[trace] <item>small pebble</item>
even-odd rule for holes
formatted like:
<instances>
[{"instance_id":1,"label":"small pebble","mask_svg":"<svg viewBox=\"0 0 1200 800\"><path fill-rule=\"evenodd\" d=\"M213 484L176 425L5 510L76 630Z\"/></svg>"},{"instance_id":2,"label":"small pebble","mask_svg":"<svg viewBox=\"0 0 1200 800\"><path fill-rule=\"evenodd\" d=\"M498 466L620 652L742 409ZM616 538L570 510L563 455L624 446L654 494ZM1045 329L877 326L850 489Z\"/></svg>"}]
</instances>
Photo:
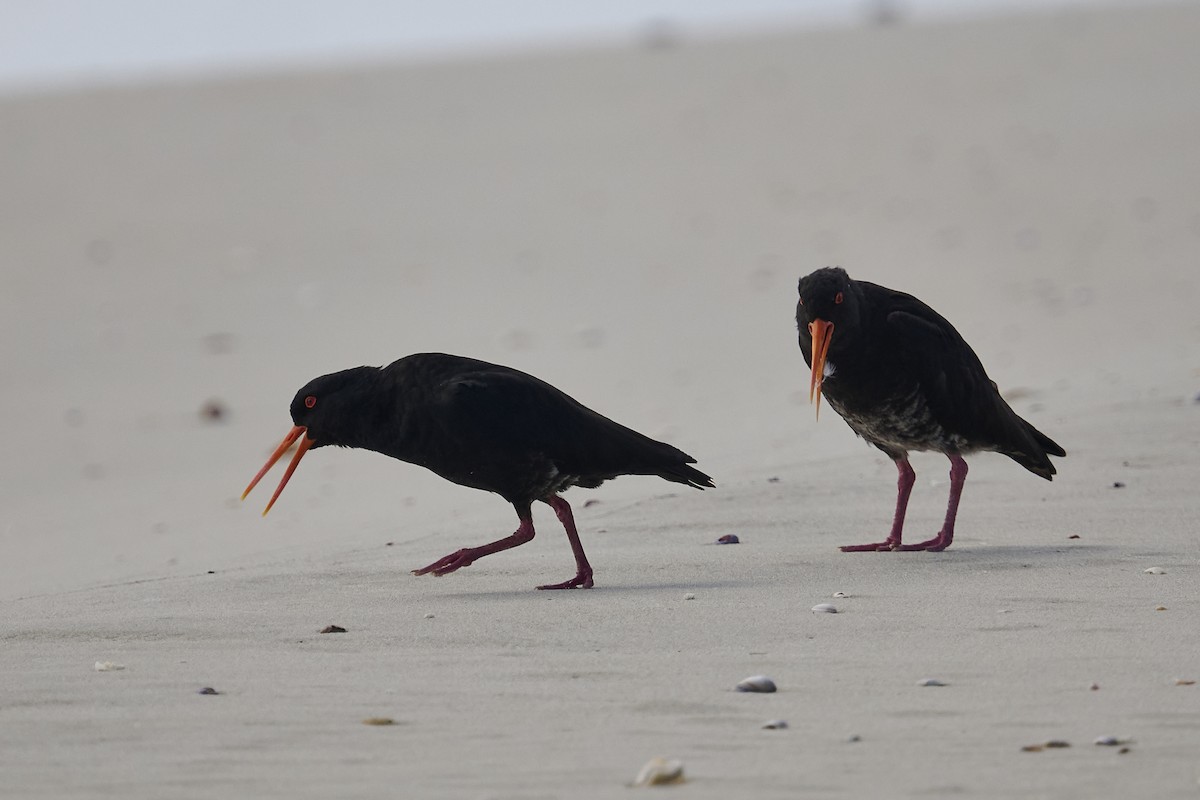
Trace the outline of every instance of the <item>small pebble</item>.
<instances>
[{"instance_id":1,"label":"small pebble","mask_svg":"<svg viewBox=\"0 0 1200 800\"><path fill-rule=\"evenodd\" d=\"M100 661L96 661L94 667L95 671L100 672L125 670L125 665L107 661L102 662Z\"/></svg>"},{"instance_id":2,"label":"small pebble","mask_svg":"<svg viewBox=\"0 0 1200 800\"><path fill-rule=\"evenodd\" d=\"M1180 686L1188 686L1195 685L1197 681L1190 679L1175 679L1175 685Z\"/></svg>"},{"instance_id":3,"label":"small pebble","mask_svg":"<svg viewBox=\"0 0 1200 800\"><path fill-rule=\"evenodd\" d=\"M1039 752L1046 749L1058 749L1071 747L1068 742L1060 740L1053 740L1043 743L1024 746L1020 749L1025 752Z\"/></svg>"},{"instance_id":4,"label":"small pebble","mask_svg":"<svg viewBox=\"0 0 1200 800\"><path fill-rule=\"evenodd\" d=\"M917 686L930 687L940 687L948 685L939 679L931 678L919 680Z\"/></svg>"},{"instance_id":5,"label":"small pebble","mask_svg":"<svg viewBox=\"0 0 1200 800\"><path fill-rule=\"evenodd\" d=\"M205 573L211 575L215 574L217 573L213 570L209 570Z\"/></svg>"},{"instance_id":6,"label":"small pebble","mask_svg":"<svg viewBox=\"0 0 1200 800\"><path fill-rule=\"evenodd\" d=\"M763 693L773 693L777 691L776 685L772 679L764 675L755 675L747 678L738 683L735 688L738 692Z\"/></svg>"},{"instance_id":7,"label":"small pebble","mask_svg":"<svg viewBox=\"0 0 1200 800\"><path fill-rule=\"evenodd\" d=\"M1166 574L1166 569L1159 567L1150 567L1146 569L1145 568L1144 573L1149 574L1159 575Z\"/></svg>"},{"instance_id":8,"label":"small pebble","mask_svg":"<svg viewBox=\"0 0 1200 800\"><path fill-rule=\"evenodd\" d=\"M778 477L771 477L767 479L769 484L770 483L779 483L781 479Z\"/></svg>"},{"instance_id":9,"label":"small pebble","mask_svg":"<svg viewBox=\"0 0 1200 800\"><path fill-rule=\"evenodd\" d=\"M815 605L810 610L815 613L827 613L831 614L838 613L836 607L831 604L825 603Z\"/></svg>"},{"instance_id":10,"label":"small pebble","mask_svg":"<svg viewBox=\"0 0 1200 800\"><path fill-rule=\"evenodd\" d=\"M222 422L228 414L227 408L221 401L214 399L210 399L203 404L198 412L200 417L203 421L211 423Z\"/></svg>"},{"instance_id":11,"label":"small pebble","mask_svg":"<svg viewBox=\"0 0 1200 800\"><path fill-rule=\"evenodd\" d=\"M203 687L197 691L198 694L203 695L219 695L220 693L212 687Z\"/></svg>"},{"instance_id":12,"label":"small pebble","mask_svg":"<svg viewBox=\"0 0 1200 800\"><path fill-rule=\"evenodd\" d=\"M383 726L394 725L395 723L394 719L386 717L370 717L362 720L362 723L366 725L377 726Z\"/></svg>"},{"instance_id":13,"label":"small pebble","mask_svg":"<svg viewBox=\"0 0 1200 800\"><path fill-rule=\"evenodd\" d=\"M779 730L788 728L787 720L777 719L775 720L771 720L763 724L762 728L770 730Z\"/></svg>"},{"instance_id":14,"label":"small pebble","mask_svg":"<svg viewBox=\"0 0 1200 800\"><path fill-rule=\"evenodd\" d=\"M1068 539L1081 539L1080 535L1076 534L1073 534L1068 537Z\"/></svg>"},{"instance_id":15,"label":"small pebble","mask_svg":"<svg viewBox=\"0 0 1200 800\"><path fill-rule=\"evenodd\" d=\"M385 543L385 546L394 546L394 542L393 541L389 541Z\"/></svg>"},{"instance_id":16,"label":"small pebble","mask_svg":"<svg viewBox=\"0 0 1200 800\"><path fill-rule=\"evenodd\" d=\"M694 593L686 593L684 596L684 600L694 600L696 596Z\"/></svg>"},{"instance_id":17,"label":"small pebble","mask_svg":"<svg viewBox=\"0 0 1200 800\"><path fill-rule=\"evenodd\" d=\"M832 594L832 598L846 598L850 596L843 592L839 591Z\"/></svg>"},{"instance_id":18,"label":"small pebble","mask_svg":"<svg viewBox=\"0 0 1200 800\"><path fill-rule=\"evenodd\" d=\"M634 786L652 786L676 784L684 782L684 766L681 760L654 757L642 767L634 781Z\"/></svg>"},{"instance_id":19,"label":"small pebble","mask_svg":"<svg viewBox=\"0 0 1200 800\"><path fill-rule=\"evenodd\" d=\"M720 537L716 540L716 544L739 544L740 542L738 535L732 534L727 534Z\"/></svg>"},{"instance_id":20,"label":"small pebble","mask_svg":"<svg viewBox=\"0 0 1200 800\"><path fill-rule=\"evenodd\" d=\"M1098 683L1092 683L1089 687L1091 691L1096 691L1100 689L1100 687Z\"/></svg>"},{"instance_id":21,"label":"small pebble","mask_svg":"<svg viewBox=\"0 0 1200 800\"><path fill-rule=\"evenodd\" d=\"M1123 739L1113 736L1103 736L1097 738L1094 742L1095 745L1102 746L1115 746L1128 744L1130 740L1128 739Z\"/></svg>"},{"instance_id":22,"label":"small pebble","mask_svg":"<svg viewBox=\"0 0 1200 800\"><path fill-rule=\"evenodd\" d=\"M1046 742L1044 746L1050 749L1054 749L1069 748L1070 746L1069 742L1061 740L1051 740Z\"/></svg>"},{"instance_id":23,"label":"small pebble","mask_svg":"<svg viewBox=\"0 0 1200 800\"><path fill-rule=\"evenodd\" d=\"M848 737L846 741L849 743L856 743L861 741L861 736L857 734L853 734Z\"/></svg>"},{"instance_id":24,"label":"small pebble","mask_svg":"<svg viewBox=\"0 0 1200 800\"><path fill-rule=\"evenodd\" d=\"M1112 483L1112 488L1117 488L1117 489L1126 487L1125 486L1125 482L1116 481Z\"/></svg>"},{"instance_id":25,"label":"small pebble","mask_svg":"<svg viewBox=\"0 0 1200 800\"><path fill-rule=\"evenodd\" d=\"M1122 747L1118 750L1118 754L1122 755L1131 752L1131 748L1126 746L1127 747Z\"/></svg>"},{"instance_id":26,"label":"small pebble","mask_svg":"<svg viewBox=\"0 0 1200 800\"><path fill-rule=\"evenodd\" d=\"M321 634L336 633L344 633L348 631L345 628L340 626L331 624L327 626L320 631Z\"/></svg>"},{"instance_id":27,"label":"small pebble","mask_svg":"<svg viewBox=\"0 0 1200 800\"><path fill-rule=\"evenodd\" d=\"M432 619L436 616L432 613L428 613L424 614L424 619Z\"/></svg>"},{"instance_id":28,"label":"small pebble","mask_svg":"<svg viewBox=\"0 0 1200 800\"><path fill-rule=\"evenodd\" d=\"M1163 611L1167 610L1167 607L1163 606L1158 606L1154 609L1157 611Z\"/></svg>"}]
</instances>

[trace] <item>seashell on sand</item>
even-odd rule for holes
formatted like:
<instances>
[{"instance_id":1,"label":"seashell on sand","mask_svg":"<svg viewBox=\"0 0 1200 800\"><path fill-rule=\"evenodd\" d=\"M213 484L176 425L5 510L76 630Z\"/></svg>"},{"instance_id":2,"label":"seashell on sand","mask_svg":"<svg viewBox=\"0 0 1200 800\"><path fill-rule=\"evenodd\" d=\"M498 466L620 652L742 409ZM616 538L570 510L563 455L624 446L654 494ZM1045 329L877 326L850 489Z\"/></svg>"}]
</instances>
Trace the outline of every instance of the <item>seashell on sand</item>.
<instances>
[{"instance_id":1,"label":"seashell on sand","mask_svg":"<svg viewBox=\"0 0 1200 800\"><path fill-rule=\"evenodd\" d=\"M683 599L686 600L694 600L697 596L693 593L686 593Z\"/></svg>"},{"instance_id":2,"label":"seashell on sand","mask_svg":"<svg viewBox=\"0 0 1200 800\"><path fill-rule=\"evenodd\" d=\"M654 757L642 767L634 781L635 787L677 784L684 782L684 766L682 762L676 759L668 759L661 757Z\"/></svg>"},{"instance_id":3,"label":"seashell on sand","mask_svg":"<svg viewBox=\"0 0 1200 800\"><path fill-rule=\"evenodd\" d=\"M850 596L843 591L838 591L833 593L832 597L836 599L846 598Z\"/></svg>"},{"instance_id":4,"label":"seashell on sand","mask_svg":"<svg viewBox=\"0 0 1200 800\"><path fill-rule=\"evenodd\" d=\"M738 536L734 534L727 534L720 537L716 540L716 544L739 544L740 540Z\"/></svg>"},{"instance_id":5,"label":"seashell on sand","mask_svg":"<svg viewBox=\"0 0 1200 800\"><path fill-rule=\"evenodd\" d=\"M755 675L747 678L738 683L735 688L739 692L762 693L773 693L777 691L776 683L770 678L764 675Z\"/></svg>"},{"instance_id":6,"label":"seashell on sand","mask_svg":"<svg viewBox=\"0 0 1200 800\"><path fill-rule=\"evenodd\" d=\"M762 725L762 729L773 730L780 730L789 728L787 720L777 719L775 720L770 720Z\"/></svg>"},{"instance_id":7,"label":"seashell on sand","mask_svg":"<svg viewBox=\"0 0 1200 800\"><path fill-rule=\"evenodd\" d=\"M204 695L219 695L220 693L215 688L211 687L203 687L197 691L197 694Z\"/></svg>"},{"instance_id":8,"label":"seashell on sand","mask_svg":"<svg viewBox=\"0 0 1200 800\"><path fill-rule=\"evenodd\" d=\"M942 687L948 685L944 682L935 678L926 678L918 681L918 686L927 687Z\"/></svg>"},{"instance_id":9,"label":"seashell on sand","mask_svg":"<svg viewBox=\"0 0 1200 800\"><path fill-rule=\"evenodd\" d=\"M1163 568L1159 567L1150 567L1146 569L1145 568L1144 573L1148 574L1159 575L1166 574L1167 571Z\"/></svg>"},{"instance_id":10,"label":"seashell on sand","mask_svg":"<svg viewBox=\"0 0 1200 800\"><path fill-rule=\"evenodd\" d=\"M125 665L107 661L102 662L100 661L96 661L94 667L95 671L100 672L125 670Z\"/></svg>"},{"instance_id":11,"label":"seashell on sand","mask_svg":"<svg viewBox=\"0 0 1200 800\"><path fill-rule=\"evenodd\" d=\"M825 603L815 605L810 610L815 613L838 613L837 608L831 604Z\"/></svg>"}]
</instances>

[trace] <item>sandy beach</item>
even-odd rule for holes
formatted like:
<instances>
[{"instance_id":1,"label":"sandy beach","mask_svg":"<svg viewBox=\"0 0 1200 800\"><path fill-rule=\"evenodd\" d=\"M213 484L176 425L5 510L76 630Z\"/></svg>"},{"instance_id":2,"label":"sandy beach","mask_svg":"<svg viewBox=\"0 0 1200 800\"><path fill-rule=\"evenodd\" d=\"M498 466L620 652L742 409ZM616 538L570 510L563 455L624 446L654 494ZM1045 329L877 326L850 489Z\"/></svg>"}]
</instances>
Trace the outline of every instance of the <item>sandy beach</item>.
<instances>
[{"instance_id":1,"label":"sandy beach","mask_svg":"<svg viewBox=\"0 0 1200 800\"><path fill-rule=\"evenodd\" d=\"M0 485L0 796L18 798L396 797L525 799L669 794L681 798L1195 798L1200 782L1200 314L1199 5L1184 4L1024 16L925 26L793 31L732 40L419 63L0 98L0 404L7 448ZM309 455L269 517L259 516L278 471L243 504L238 495L288 428L292 394L315 375L428 350L470 355L534 373L606 415L691 453L718 486L702 493L642 476L568 493L597 579L593 591L534 592L534 585L571 577L571 550L548 508L535 508L536 540L441 579L408 574L444 554L510 533L517 521L505 501L376 454L328 448ZM895 468L825 407L816 421L793 321L797 277L827 264L922 298L958 326L1016 410L1068 450L1051 484L995 453L972 456L954 547L942 553L841 554L836 547L885 535L895 497ZM906 533L915 540L938 530L947 492L947 459L920 453ZM683 761L686 783L631 789L637 771L655 755ZM776 694L736 693L735 683L757 673L774 678Z\"/></svg>"}]
</instances>

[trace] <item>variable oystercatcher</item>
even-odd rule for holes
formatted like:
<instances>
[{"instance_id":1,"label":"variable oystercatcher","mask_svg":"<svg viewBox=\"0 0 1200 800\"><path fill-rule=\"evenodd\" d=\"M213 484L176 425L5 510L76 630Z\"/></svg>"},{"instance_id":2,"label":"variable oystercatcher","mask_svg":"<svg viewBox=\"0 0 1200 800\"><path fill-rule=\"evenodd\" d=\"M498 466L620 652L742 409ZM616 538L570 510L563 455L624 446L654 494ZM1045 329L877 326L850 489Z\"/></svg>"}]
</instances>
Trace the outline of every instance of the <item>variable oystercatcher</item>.
<instances>
[{"instance_id":1,"label":"variable oystercatcher","mask_svg":"<svg viewBox=\"0 0 1200 800\"><path fill-rule=\"evenodd\" d=\"M592 488L623 474L653 475L701 489L714 486L709 476L690 466L696 460L676 448L649 438L596 413L548 383L514 369L459 356L431 353L410 355L384 367L357 367L316 378L300 389L291 403L292 429L243 493L243 499L292 445L299 442L294 456L263 514L268 513L307 450L329 445L371 450L427 468L453 483L498 493L516 508L520 527L511 535L485 545L460 549L413 573L442 576L467 566L482 557L526 543L535 536L530 506L538 500L549 504L566 530L578 567L574 579L537 587L541 589L592 588L593 572L584 553L568 502L558 495L571 486Z\"/></svg>"},{"instance_id":2,"label":"variable oystercatcher","mask_svg":"<svg viewBox=\"0 0 1200 800\"><path fill-rule=\"evenodd\" d=\"M797 315L800 348L811 370L810 401L815 401L818 417L822 394L857 434L895 460L899 474L897 502L891 531L883 542L842 547L842 551L913 550L942 551L951 545L958 504L967 472L963 455L978 451L1002 452L1038 476L1051 480L1056 471L1048 456L1065 456L1065 450L1016 414L1001 396L974 352L950 323L918 298L871 283L852 279L840 268L823 268L799 280ZM916 544L902 544L901 537L907 504L916 477L907 457L910 451L938 451L951 459L949 500L943 527L936 537Z\"/></svg>"}]
</instances>

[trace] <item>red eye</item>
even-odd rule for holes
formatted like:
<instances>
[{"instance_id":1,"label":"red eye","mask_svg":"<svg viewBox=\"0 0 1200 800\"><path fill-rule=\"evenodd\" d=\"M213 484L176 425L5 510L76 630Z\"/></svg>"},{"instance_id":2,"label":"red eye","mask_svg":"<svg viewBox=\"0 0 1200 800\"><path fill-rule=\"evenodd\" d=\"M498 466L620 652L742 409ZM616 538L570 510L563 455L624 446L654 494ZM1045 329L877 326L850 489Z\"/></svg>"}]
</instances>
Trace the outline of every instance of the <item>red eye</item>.
<instances>
[{"instance_id":1,"label":"red eye","mask_svg":"<svg viewBox=\"0 0 1200 800\"><path fill-rule=\"evenodd\" d=\"M842 304L844 299L843 292L838 292L835 296L834 300L835 304Z\"/></svg>"},{"instance_id":2,"label":"red eye","mask_svg":"<svg viewBox=\"0 0 1200 800\"><path fill-rule=\"evenodd\" d=\"M305 397L304 404L306 408L311 409L316 405L317 399L315 396L310 396Z\"/></svg>"},{"instance_id":3,"label":"red eye","mask_svg":"<svg viewBox=\"0 0 1200 800\"><path fill-rule=\"evenodd\" d=\"M802 297L799 298L799 303L800 305L804 305L804 302Z\"/></svg>"}]
</instances>

